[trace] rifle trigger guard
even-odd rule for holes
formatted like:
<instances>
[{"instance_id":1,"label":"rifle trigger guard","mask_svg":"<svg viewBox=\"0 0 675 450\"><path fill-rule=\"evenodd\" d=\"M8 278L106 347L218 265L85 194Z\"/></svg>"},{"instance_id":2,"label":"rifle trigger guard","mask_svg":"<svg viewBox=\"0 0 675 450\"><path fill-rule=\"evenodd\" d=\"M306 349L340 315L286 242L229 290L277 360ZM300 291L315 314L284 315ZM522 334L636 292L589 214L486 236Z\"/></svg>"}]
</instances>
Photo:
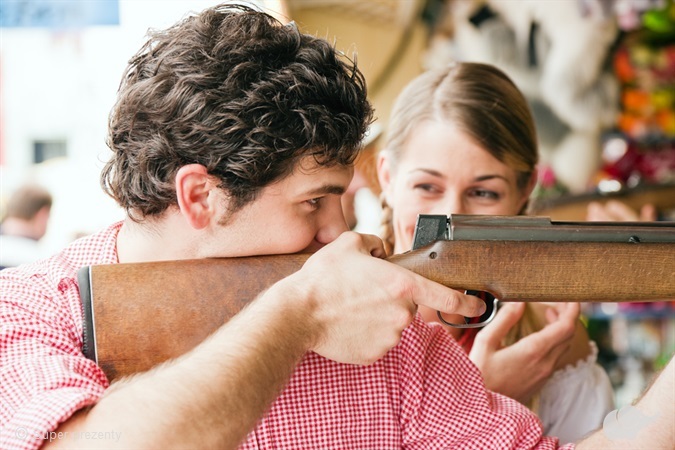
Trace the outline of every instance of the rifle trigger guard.
<instances>
[{"instance_id":1,"label":"rifle trigger guard","mask_svg":"<svg viewBox=\"0 0 675 450\"><path fill-rule=\"evenodd\" d=\"M473 319L465 317L465 324L460 324L452 323L445 320L442 315L441 311L437 311L437 315L439 319L443 324L456 328L478 328L483 327L493 320L497 312L499 300L487 292L475 291L465 291L466 294L478 296L484 300L486 304L486 312L478 318L480 320L471 324L470 320ZM492 302L489 302L491 298Z\"/></svg>"}]
</instances>

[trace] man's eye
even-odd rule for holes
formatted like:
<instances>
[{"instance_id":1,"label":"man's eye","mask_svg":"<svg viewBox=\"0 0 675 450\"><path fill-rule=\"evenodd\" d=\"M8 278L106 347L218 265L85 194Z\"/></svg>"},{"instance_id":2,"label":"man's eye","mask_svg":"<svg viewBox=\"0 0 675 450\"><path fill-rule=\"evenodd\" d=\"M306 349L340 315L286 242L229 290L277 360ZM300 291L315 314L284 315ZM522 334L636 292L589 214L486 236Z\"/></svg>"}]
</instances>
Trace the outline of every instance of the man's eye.
<instances>
[{"instance_id":1,"label":"man's eye","mask_svg":"<svg viewBox=\"0 0 675 450\"><path fill-rule=\"evenodd\" d=\"M316 197L318 198L314 198L307 200L306 199L306 203L310 205L313 208L318 208L320 205L322 198L323 197Z\"/></svg>"}]
</instances>

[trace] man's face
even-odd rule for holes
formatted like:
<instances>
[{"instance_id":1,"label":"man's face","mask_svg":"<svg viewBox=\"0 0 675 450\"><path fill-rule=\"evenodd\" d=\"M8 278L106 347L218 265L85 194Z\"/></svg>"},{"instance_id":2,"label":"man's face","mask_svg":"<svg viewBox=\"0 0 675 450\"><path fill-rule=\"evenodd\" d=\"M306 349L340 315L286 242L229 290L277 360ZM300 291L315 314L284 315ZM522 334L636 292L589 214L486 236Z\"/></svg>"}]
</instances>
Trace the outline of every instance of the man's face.
<instances>
[{"instance_id":1,"label":"man's face","mask_svg":"<svg viewBox=\"0 0 675 450\"><path fill-rule=\"evenodd\" d=\"M306 157L291 175L263 189L256 200L242 208L214 231L204 238L207 242L199 249L203 256L242 256L307 252L314 252L331 242L348 229L343 214L340 198L347 188L353 175L352 167L338 166L327 168L318 166L312 157Z\"/></svg>"}]
</instances>

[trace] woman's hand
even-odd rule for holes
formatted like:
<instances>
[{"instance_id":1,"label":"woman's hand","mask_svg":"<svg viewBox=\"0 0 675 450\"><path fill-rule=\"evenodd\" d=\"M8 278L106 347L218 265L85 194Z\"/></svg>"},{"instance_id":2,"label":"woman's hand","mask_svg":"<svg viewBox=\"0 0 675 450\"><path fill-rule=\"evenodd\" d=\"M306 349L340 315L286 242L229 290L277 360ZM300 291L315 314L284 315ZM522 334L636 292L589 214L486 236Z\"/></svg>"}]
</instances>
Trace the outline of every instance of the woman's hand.
<instances>
[{"instance_id":1,"label":"woman's hand","mask_svg":"<svg viewBox=\"0 0 675 450\"><path fill-rule=\"evenodd\" d=\"M657 211L653 204L646 204L641 207L640 211L636 211L620 201L611 200L604 204L597 202L590 202L587 208L587 216L586 220L591 221L617 221L621 222L628 221L655 221L657 218Z\"/></svg>"},{"instance_id":2,"label":"woman's hand","mask_svg":"<svg viewBox=\"0 0 675 450\"><path fill-rule=\"evenodd\" d=\"M477 334L469 357L481 371L487 388L525 403L539 390L557 367L561 359L568 351L579 322L580 307L578 303L568 303L550 304L543 310L547 323L541 330L526 336L509 346L502 346L503 340L509 331L523 315L525 303L504 303L493 321Z\"/></svg>"}]
</instances>

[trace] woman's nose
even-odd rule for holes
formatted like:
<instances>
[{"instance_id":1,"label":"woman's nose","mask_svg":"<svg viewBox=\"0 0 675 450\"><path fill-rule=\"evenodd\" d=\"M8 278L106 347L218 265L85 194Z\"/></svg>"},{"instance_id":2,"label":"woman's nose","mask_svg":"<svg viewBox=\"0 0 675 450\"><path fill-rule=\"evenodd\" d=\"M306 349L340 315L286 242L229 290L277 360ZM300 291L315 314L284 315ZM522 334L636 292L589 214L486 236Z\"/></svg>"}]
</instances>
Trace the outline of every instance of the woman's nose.
<instances>
[{"instance_id":1,"label":"woman's nose","mask_svg":"<svg viewBox=\"0 0 675 450\"><path fill-rule=\"evenodd\" d=\"M459 197L454 195L445 195L442 200L435 205L433 213L446 215L453 214L467 214L466 209L463 203Z\"/></svg>"}]
</instances>

